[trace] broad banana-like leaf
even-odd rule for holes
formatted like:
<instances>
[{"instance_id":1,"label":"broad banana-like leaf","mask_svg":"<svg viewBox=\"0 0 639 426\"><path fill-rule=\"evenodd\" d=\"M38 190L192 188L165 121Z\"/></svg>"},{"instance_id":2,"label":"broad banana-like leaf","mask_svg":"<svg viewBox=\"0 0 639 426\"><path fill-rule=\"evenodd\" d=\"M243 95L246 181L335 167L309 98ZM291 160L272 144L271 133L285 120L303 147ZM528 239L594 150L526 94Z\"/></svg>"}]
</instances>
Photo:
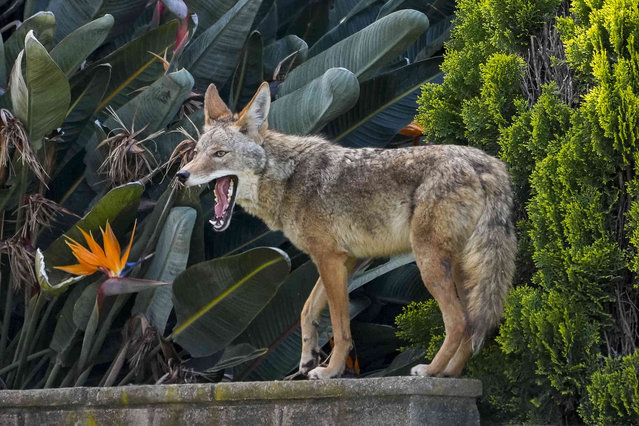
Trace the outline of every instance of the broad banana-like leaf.
<instances>
[{"instance_id":1,"label":"broad banana-like leaf","mask_svg":"<svg viewBox=\"0 0 639 426\"><path fill-rule=\"evenodd\" d=\"M269 44L276 39L278 27L278 20L277 4L275 1L271 0L270 6L268 1L263 2L254 22L254 26L256 24L256 29L262 36L264 44ZM265 6L269 6L268 12L260 20L260 12Z\"/></svg>"},{"instance_id":2,"label":"broad banana-like leaf","mask_svg":"<svg viewBox=\"0 0 639 426\"><path fill-rule=\"evenodd\" d=\"M299 64L305 61L308 53L308 46L306 42L292 33L281 38L266 46L264 50L264 73L269 81L272 78L277 67L280 62L295 52L297 52L294 64L293 65Z\"/></svg>"},{"instance_id":3,"label":"broad banana-like leaf","mask_svg":"<svg viewBox=\"0 0 639 426\"><path fill-rule=\"evenodd\" d=\"M72 103L67 116L62 126L62 138L66 145L66 150L63 157L56 163L56 168L53 173L52 178L60 173L72 158L82 149L92 133L90 126L90 121L104 95L110 78L111 68L110 64L103 64L95 67L93 75L87 76L89 80L83 80L71 88L71 95ZM89 135L84 138L83 135Z\"/></svg>"},{"instance_id":4,"label":"broad banana-like leaf","mask_svg":"<svg viewBox=\"0 0 639 426\"><path fill-rule=\"evenodd\" d=\"M198 28L196 35L200 34L207 29L220 20L222 16L228 12L233 6L237 4L237 0L184 0L190 12L198 14Z\"/></svg>"},{"instance_id":5,"label":"broad banana-like leaf","mask_svg":"<svg viewBox=\"0 0 639 426\"><path fill-rule=\"evenodd\" d=\"M117 116L129 128L139 129L146 126L140 134L140 138L164 128L174 117L193 86L193 79L188 71L182 70L165 75L116 111ZM86 148L87 152L84 161L87 166L86 177L87 181L91 186L98 193L104 189L105 183L103 177L96 172L104 160L105 153L97 149L99 142L98 137L94 136L87 143ZM106 128L114 130L122 126L110 116L103 124Z\"/></svg>"},{"instance_id":6,"label":"broad banana-like leaf","mask_svg":"<svg viewBox=\"0 0 639 426\"><path fill-rule=\"evenodd\" d=\"M56 26L54 35L56 41L60 41L75 30L88 22L95 16L102 5L103 0L51 0L49 4L48 8L55 16L60 17L59 21Z\"/></svg>"},{"instance_id":7,"label":"broad banana-like leaf","mask_svg":"<svg viewBox=\"0 0 639 426\"><path fill-rule=\"evenodd\" d=\"M307 261L288 276L276 295L247 328L233 343L246 342L257 347L268 347L268 352L265 356L243 366L239 370L237 376L241 380L247 379L254 380L277 380L281 379L292 370L297 368L301 352L301 343L300 314L303 306L317 280L318 275L315 266L312 261ZM327 341L326 331L331 330L329 312L326 308L320 317L317 328L319 333L319 345L323 346ZM354 318L370 305L370 300L365 297L351 297L349 309L350 318Z\"/></svg>"},{"instance_id":8,"label":"broad banana-like leaf","mask_svg":"<svg viewBox=\"0 0 639 426\"><path fill-rule=\"evenodd\" d=\"M285 81L279 87L278 96L283 96L294 91L325 72L328 68L337 67L343 67L354 73L361 82L371 78L384 65L401 53L427 29L429 24L428 19L424 14L411 10L402 10L389 15L372 24L315 56L293 70Z\"/></svg>"},{"instance_id":9,"label":"broad banana-like leaf","mask_svg":"<svg viewBox=\"0 0 639 426\"><path fill-rule=\"evenodd\" d=\"M244 330L275 294L282 283L290 268L290 261L286 253L278 249L262 247L254 249L238 255L220 258L194 265L178 276L173 283L173 300L178 322L171 335L174 340L196 357L206 356L223 349Z\"/></svg>"},{"instance_id":10,"label":"broad banana-like leaf","mask_svg":"<svg viewBox=\"0 0 639 426\"><path fill-rule=\"evenodd\" d=\"M304 304L317 280L318 274L315 266L312 261L308 261L288 275L275 296L251 323L243 333L235 339L234 344L247 343L255 347L267 347L269 355L257 362L248 364L238 371L238 377L243 380L250 373L254 373L253 377L260 377L277 379L283 377L299 360L301 348L301 338L299 332L300 314ZM277 356L270 356L273 352L277 352Z\"/></svg>"},{"instance_id":11,"label":"broad banana-like leaf","mask_svg":"<svg viewBox=\"0 0 639 426\"><path fill-rule=\"evenodd\" d=\"M329 11L329 28L332 28L338 25L360 2L360 0L333 0L333 7Z\"/></svg>"},{"instance_id":12,"label":"broad banana-like leaf","mask_svg":"<svg viewBox=\"0 0 639 426\"><path fill-rule=\"evenodd\" d=\"M110 14L113 16L116 23L112 31L109 35L109 39L112 39L128 31L133 26L141 26L147 23L141 23L138 19L143 13L149 2L146 0L101 0L102 6L93 16L101 16L105 14Z\"/></svg>"},{"instance_id":13,"label":"broad banana-like leaf","mask_svg":"<svg viewBox=\"0 0 639 426\"><path fill-rule=\"evenodd\" d=\"M322 129L329 121L348 110L356 103L360 93L359 84L355 75L345 68L331 68L321 76L312 81L307 85L289 94L278 99L272 104L268 118L270 127L281 132L293 134L306 134L316 132Z\"/></svg>"},{"instance_id":14,"label":"broad banana-like leaf","mask_svg":"<svg viewBox=\"0 0 639 426\"><path fill-rule=\"evenodd\" d=\"M191 71L195 79L197 88L205 90L212 81L220 88L225 84L233 72L239 54L243 46L262 0L239 0L236 5L225 14L213 25L192 41L185 49L180 59L180 64Z\"/></svg>"},{"instance_id":15,"label":"broad banana-like leaf","mask_svg":"<svg viewBox=\"0 0 639 426\"><path fill-rule=\"evenodd\" d=\"M100 227L104 227L108 220L116 233L122 233L132 224L144 187L139 183L131 183L115 188L110 191L81 219L65 234L59 237L43 252L42 267L35 269L42 289L52 288L54 293L66 291L68 284L63 287L59 284L69 279L69 274L52 268L55 266L62 266L76 263L76 259L66 245L66 236L78 241L85 241L78 227L87 232L99 232ZM42 280L46 280L47 284L43 287Z\"/></svg>"},{"instance_id":16,"label":"broad banana-like leaf","mask_svg":"<svg viewBox=\"0 0 639 426\"><path fill-rule=\"evenodd\" d=\"M53 33L56 22L54 14L50 12L40 12L25 20L16 30L4 43L7 69L12 67L20 51L24 49L25 37L32 29L36 38L48 49L53 41Z\"/></svg>"},{"instance_id":17,"label":"broad banana-like leaf","mask_svg":"<svg viewBox=\"0 0 639 426\"><path fill-rule=\"evenodd\" d=\"M441 57L418 62L379 76L360 84L360 96L354 107L328 124L325 129L326 134L333 140L338 142L359 127L370 121L373 117L401 99L418 90L423 84L440 76L439 68L442 62ZM398 123L398 129L403 127L412 120L414 113L410 116L405 118L407 122L402 121Z\"/></svg>"},{"instance_id":18,"label":"broad banana-like leaf","mask_svg":"<svg viewBox=\"0 0 639 426\"><path fill-rule=\"evenodd\" d=\"M18 56L11 74L11 97L14 111L25 126L31 143L36 151L40 147L44 136L61 125L66 115L70 102L70 87L65 75L49 55L44 47L34 36L31 30L25 38L25 48ZM26 68L24 79L22 73L22 58L24 54Z\"/></svg>"},{"instance_id":19,"label":"broad banana-like leaf","mask_svg":"<svg viewBox=\"0 0 639 426\"><path fill-rule=\"evenodd\" d=\"M57 353L56 361L61 363L63 366L67 366L69 354L77 342L76 337L80 329L76 325L73 318L74 309L77 301L80 297L87 285L80 283L71 289L57 318L54 332L48 347ZM89 283L88 278L86 284Z\"/></svg>"},{"instance_id":20,"label":"broad banana-like leaf","mask_svg":"<svg viewBox=\"0 0 639 426\"><path fill-rule=\"evenodd\" d=\"M364 290L369 294L373 294L375 298L386 303L392 303L402 305L408 304L412 301L426 300L431 296L422 281L420 272L415 263L410 263L396 268L372 280L366 286Z\"/></svg>"},{"instance_id":21,"label":"broad banana-like leaf","mask_svg":"<svg viewBox=\"0 0 639 426\"><path fill-rule=\"evenodd\" d=\"M112 16L107 14L78 28L59 42L50 52L51 56L61 69L67 76L71 75L88 56L91 53L100 46L107 36L113 25L114 21Z\"/></svg>"},{"instance_id":22,"label":"broad banana-like leaf","mask_svg":"<svg viewBox=\"0 0 639 426\"><path fill-rule=\"evenodd\" d=\"M90 284L84 289L74 305L73 312L73 321L75 326L80 330L85 331L89 323L101 284L107 278L102 275L101 278Z\"/></svg>"},{"instance_id":23,"label":"broad banana-like leaf","mask_svg":"<svg viewBox=\"0 0 639 426\"><path fill-rule=\"evenodd\" d=\"M312 57L320 53L336 43L344 39L361 30L375 21L377 15L381 7L379 0L362 0L345 16L340 20L339 24L332 28L310 47L309 52L309 57Z\"/></svg>"},{"instance_id":24,"label":"broad banana-like leaf","mask_svg":"<svg viewBox=\"0 0 639 426\"><path fill-rule=\"evenodd\" d=\"M173 282L176 276L186 268L189 254L191 236L197 213L192 207L174 207L169 214L158 240L154 256L144 278L148 280L157 280L167 282ZM132 313L138 313L144 315L148 320L159 332L163 333L173 305L171 298L171 288L166 286L142 291L136 297Z\"/></svg>"},{"instance_id":25,"label":"broad banana-like leaf","mask_svg":"<svg viewBox=\"0 0 639 426\"><path fill-rule=\"evenodd\" d=\"M87 79L87 75L92 75L98 65L108 63L112 66L111 78L104 98L96 109L100 110L107 105L112 105L116 110L128 100L128 94L132 91L156 81L164 72L163 66L150 52L160 55L174 43L178 24L177 20L171 22L149 31L140 37L130 42L98 61L93 65L75 74L72 84L77 80ZM114 98L123 91L125 92L116 103Z\"/></svg>"},{"instance_id":26,"label":"broad banana-like leaf","mask_svg":"<svg viewBox=\"0 0 639 426\"><path fill-rule=\"evenodd\" d=\"M262 38L259 32L255 31L248 38L241 55L239 63L233 77L231 88L231 92L230 107L232 111L239 111L249 102L263 81L263 53Z\"/></svg>"},{"instance_id":27,"label":"broad banana-like leaf","mask_svg":"<svg viewBox=\"0 0 639 426\"><path fill-rule=\"evenodd\" d=\"M414 253L410 253L408 254L404 254L391 257L388 261L383 264L373 268L355 273L349 283L348 290L351 292L364 285L376 278L399 267L415 261Z\"/></svg>"}]
</instances>

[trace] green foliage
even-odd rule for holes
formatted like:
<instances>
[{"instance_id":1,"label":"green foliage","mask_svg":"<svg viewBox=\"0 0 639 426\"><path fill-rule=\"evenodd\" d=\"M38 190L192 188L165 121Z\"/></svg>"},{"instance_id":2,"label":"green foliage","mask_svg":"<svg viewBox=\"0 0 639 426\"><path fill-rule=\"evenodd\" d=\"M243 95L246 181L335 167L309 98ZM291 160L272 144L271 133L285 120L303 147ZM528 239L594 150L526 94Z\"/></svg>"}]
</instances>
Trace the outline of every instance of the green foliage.
<instances>
[{"instance_id":1,"label":"green foliage","mask_svg":"<svg viewBox=\"0 0 639 426\"><path fill-rule=\"evenodd\" d=\"M587 387L587 396L579 411L583 419L589 424L605 425L610 424L639 424L639 349L630 355L616 359L606 358L602 369L594 372L590 378L591 383Z\"/></svg>"},{"instance_id":2,"label":"green foliage","mask_svg":"<svg viewBox=\"0 0 639 426\"><path fill-rule=\"evenodd\" d=\"M469 144L497 154L508 164L515 192L519 245L517 285L508 301L496 345L487 348L492 357L502 361L501 368L481 355L471 363L470 373L489 381L495 394L482 400L482 410L492 421L620 423L637 423L632 399L636 392L636 354L631 356L639 341L626 327L637 327L639 218L637 173L639 90L639 5L631 0L571 1L570 16L558 2L461 0L455 26L442 68L447 72L443 85L424 85L417 118L431 142Z\"/></svg>"},{"instance_id":3,"label":"green foliage","mask_svg":"<svg viewBox=\"0 0 639 426\"><path fill-rule=\"evenodd\" d=\"M426 349L426 359L432 359L443 342L444 336L444 328L442 316L437 304L433 299L421 302L412 302L403 308L401 313L395 319L395 323L397 327L397 336L409 345L400 349L405 350L411 348L421 348Z\"/></svg>"}]
</instances>

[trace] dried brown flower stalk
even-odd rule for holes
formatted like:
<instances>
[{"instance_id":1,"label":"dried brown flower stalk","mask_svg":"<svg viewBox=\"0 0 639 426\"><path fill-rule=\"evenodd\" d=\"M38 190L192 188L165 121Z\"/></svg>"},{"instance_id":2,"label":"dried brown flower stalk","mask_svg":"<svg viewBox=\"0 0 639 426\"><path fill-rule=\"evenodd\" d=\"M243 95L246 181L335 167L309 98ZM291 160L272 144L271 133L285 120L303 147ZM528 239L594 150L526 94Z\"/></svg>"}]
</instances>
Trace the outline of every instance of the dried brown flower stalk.
<instances>
[{"instance_id":1,"label":"dried brown flower stalk","mask_svg":"<svg viewBox=\"0 0 639 426\"><path fill-rule=\"evenodd\" d=\"M8 256L11 273L11 279L15 289L19 289L32 290L38 287L35 271L35 252L33 248L25 239L18 235L14 236L4 241L0 241L0 252L4 253Z\"/></svg>"},{"instance_id":2,"label":"dried brown flower stalk","mask_svg":"<svg viewBox=\"0 0 639 426\"><path fill-rule=\"evenodd\" d=\"M135 130L134 122L129 130L113 109L109 107L108 111L120 126L112 131L113 135L108 137L99 144L98 149L104 146L108 146L108 152L103 162L98 169L98 172L106 177L111 186L117 186L138 180L149 174L155 173L157 164L152 154L144 144L165 132L161 130L140 139L135 139L146 129L146 125L139 130Z\"/></svg>"},{"instance_id":3,"label":"dried brown flower stalk","mask_svg":"<svg viewBox=\"0 0 639 426\"><path fill-rule=\"evenodd\" d=\"M58 214L65 213L79 218L79 216L63 207L57 203L38 194L27 195L24 204L19 208L24 211L24 223L20 234L24 239L34 234L40 229L46 228L50 227Z\"/></svg>"},{"instance_id":4,"label":"dried brown flower stalk","mask_svg":"<svg viewBox=\"0 0 639 426\"><path fill-rule=\"evenodd\" d=\"M5 109L0 109L0 169L6 170L10 162L10 150L13 146L19 153L22 164L30 169L38 180L46 185L48 176L45 170L38 160L29 142L28 137L23 125L18 118L14 117L10 111ZM0 172L0 178L4 176L4 172Z\"/></svg>"}]
</instances>

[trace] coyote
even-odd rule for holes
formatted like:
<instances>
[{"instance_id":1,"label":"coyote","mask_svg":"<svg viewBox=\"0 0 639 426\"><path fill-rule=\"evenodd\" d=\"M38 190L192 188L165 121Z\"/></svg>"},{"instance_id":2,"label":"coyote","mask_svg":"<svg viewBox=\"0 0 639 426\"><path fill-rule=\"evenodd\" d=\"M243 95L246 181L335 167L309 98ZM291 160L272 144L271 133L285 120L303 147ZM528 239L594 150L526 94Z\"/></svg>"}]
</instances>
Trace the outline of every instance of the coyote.
<instances>
[{"instance_id":1,"label":"coyote","mask_svg":"<svg viewBox=\"0 0 639 426\"><path fill-rule=\"evenodd\" d=\"M512 197L507 170L502 162L474 148L451 145L435 145L394 149L349 149L331 143L321 137L287 135L268 129L267 122L271 99L268 83L263 83L247 106L234 116L220 97L214 84L209 86L205 96L205 124L193 158L176 176L187 186L215 182L214 216L210 221L216 231L223 231L228 227L236 200L247 212L262 219L271 229L282 230L292 243L309 255L317 267L320 276L301 312L302 350L299 372L313 379L333 378L342 375L351 344L347 288L347 280L358 258L387 256L413 251L424 283L439 305L445 325L445 340L430 364L412 367L411 374L423 376L459 376L473 350L479 349L485 336L499 321L514 272L516 239L511 219ZM319 366L317 320L328 302L335 344L327 367Z\"/></svg>"}]
</instances>

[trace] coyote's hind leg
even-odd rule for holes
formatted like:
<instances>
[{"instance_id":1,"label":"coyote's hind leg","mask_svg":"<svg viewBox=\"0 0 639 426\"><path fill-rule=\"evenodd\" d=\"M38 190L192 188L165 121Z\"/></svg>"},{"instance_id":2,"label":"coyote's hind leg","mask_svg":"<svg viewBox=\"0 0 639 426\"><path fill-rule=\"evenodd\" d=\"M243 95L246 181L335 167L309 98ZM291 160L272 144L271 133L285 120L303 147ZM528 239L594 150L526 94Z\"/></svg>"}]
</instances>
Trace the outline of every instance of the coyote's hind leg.
<instances>
[{"instance_id":1,"label":"coyote's hind leg","mask_svg":"<svg viewBox=\"0 0 639 426\"><path fill-rule=\"evenodd\" d=\"M411 375L430 376L440 376L444 374L447 366L459 348L466 334L466 321L462 305L456 290L452 274L455 250L454 243L457 229L453 218L445 215L447 209L439 209L435 208L427 209L422 206L418 206L414 215L411 232L411 240L417 264L420 270L423 281L429 291L438 304L443 316L446 336L442 345L430 364L420 364L411 369Z\"/></svg>"}]
</instances>

